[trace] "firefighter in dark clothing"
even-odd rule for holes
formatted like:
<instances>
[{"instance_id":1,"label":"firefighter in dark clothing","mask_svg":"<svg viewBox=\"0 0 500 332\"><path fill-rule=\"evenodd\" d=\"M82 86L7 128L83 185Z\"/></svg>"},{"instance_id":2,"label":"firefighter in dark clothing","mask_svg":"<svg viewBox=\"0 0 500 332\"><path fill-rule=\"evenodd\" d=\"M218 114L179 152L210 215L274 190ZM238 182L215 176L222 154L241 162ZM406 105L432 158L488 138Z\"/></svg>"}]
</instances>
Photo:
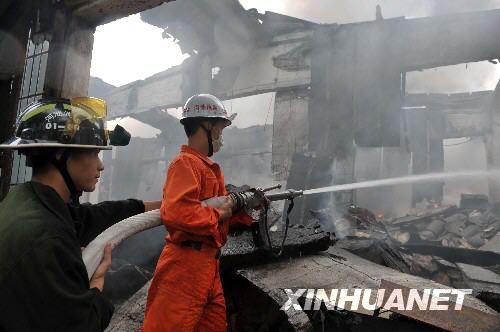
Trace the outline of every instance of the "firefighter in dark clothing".
<instances>
[{"instance_id":1,"label":"firefighter in dark clothing","mask_svg":"<svg viewBox=\"0 0 500 332\"><path fill-rule=\"evenodd\" d=\"M159 208L161 202L144 202L133 199L100 203L95 205L77 203L82 191L89 192L94 190L103 166L98 154L101 150L110 149L108 142L113 145L126 145L131 136L119 126L111 133L105 130L106 105L103 100L86 97L72 99L43 99L28 106L18 119L15 137L0 146L5 149L15 149L27 156L27 161L33 168L32 181L15 186L0 205L0 331L51 331L103 331L109 323L114 309L112 304L102 295L105 274L111 263L111 246L107 246L101 263L89 282L80 250L108 227L121 220L148 210Z\"/></svg>"}]
</instances>

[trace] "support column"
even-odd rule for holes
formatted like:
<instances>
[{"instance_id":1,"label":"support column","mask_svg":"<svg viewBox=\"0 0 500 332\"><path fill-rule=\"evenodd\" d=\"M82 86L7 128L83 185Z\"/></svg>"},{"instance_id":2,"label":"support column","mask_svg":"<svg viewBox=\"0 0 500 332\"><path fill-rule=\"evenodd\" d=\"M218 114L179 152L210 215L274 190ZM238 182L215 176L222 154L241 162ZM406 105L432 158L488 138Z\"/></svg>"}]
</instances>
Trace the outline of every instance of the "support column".
<instances>
[{"instance_id":1,"label":"support column","mask_svg":"<svg viewBox=\"0 0 500 332\"><path fill-rule=\"evenodd\" d=\"M311 83L308 107L308 151L299 156L296 155L292 161L287 187L295 189L309 189L318 188L335 184L343 184L353 182L354 178L354 107L355 63L352 59L356 53L356 40L352 38L352 31L348 29L340 29L335 26L319 27L314 36L311 57ZM310 217L309 210L317 210L325 208L330 208L340 211L353 201L353 191L347 191L333 194L327 193L305 197L296 202L297 211L292 214L292 223L303 223ZM343 47L334 47L341 44Z\"/></svg>"},{"instance_id":2,"label":"support column","mask_svg":"<svg viewBox=\"0 0 500 332\"><path fill-rule=\"evenodd\" d=\"M282 181L287 179L290 171L290 167L294 154L305 152L307 143L308 129L308 105L309 97L308 90L298 90L280 91L276 92L275 98L273 122L272 163L272 169L274 177L277 181Z\"/></svg>"},{"instance_id":3,"label":"support column","mask_svg":"<svg viewBox=\"0 0 500 332\"><path fill-rule=\"evenodd\" d=\"M23 75L28 37L29 29L29 15L30 11L25 8L25 2L20 2L16 5L11 5L12 9L7 10L4 17L0 17L0 44L0 98L3 102L0 125L0 142L4 142L14 134L15 124L15 120L17 115L18 101ZM4 150L0 154L0 168L1 172L0 183L0 202L5 196L9 192L12 169L12 153Z\"/></svg>"},{"instance_id":4,"label":"support column","mask_svg":"<svg viewBox=\"0 0 500 332\"><path fill-rule=\"evenodd\" d=\"M356 41L351 30L334 27L317 31L312 55L310 112L309 113L309 149L314 152L317 166L314 176L314 180L309 185L310 189L335 184L350 183L354 181L354 158L355 154L354 137L355 128L354 121L356 70L357 65L355 60L357 51ZM320 206L342 209L353 202L353 191L338 192L340 193L319 195L315 200L322 202Z\"/></svg>"},{"instance_id":5,"label":"support column","mask_svg":"<svg viewBox=\"0 0 500 332\"><path fill-rule=\"evenodd\" d=\"M212 63L210 55L204 55L198 54L184 61L183 66L182 93L184 102L190 97L195 94L202 93L212 93Z\"/></svg>"},{"instance_id":6,"label":"support column","mask_svg":"<svg viewBox=\"0 0 500 332\"><path fill-rule=\"evenodd\" d=\"M499 81L495 90L491 105L489 109L489 117L490 131L488 135L486 135L487 163L489 170L496 170L500 169L500 81ZM489 188L490 203L500 203L500 179L497 177L490 177L488 182Z\"/></svg>"},{"instance_id":7,"label":"support column","mask_svg":"<svg viewBox=\"0 0 500 332\"><path fill-rule=\"evenodd\" d=\"M412 175L442 172L444 169L444 159L443 138L445 130L444 119L443 113L437 110L427 109L407 110L409 149L412 154ZM413 184L412 201L413 206L425 199L435 201L441 203L443 196L443 188L444 182L435 182L433 183L421 183Z\"/></svg>"},{"instance_id":8,"label":"support column","mask_svg":"<svg viewBox=\"0 0 500 332\"><path fill-rule=\"evenodd\" d=\"M44 89L44 95L52 97L58 97L69 98L87 95L90 76L90 70L95 28L89 25L79 18L74 17L63 8L56 8L54 15L54 26L61 27L60 29L55 29L49 52Z\"/></svg>"}]
</instances>

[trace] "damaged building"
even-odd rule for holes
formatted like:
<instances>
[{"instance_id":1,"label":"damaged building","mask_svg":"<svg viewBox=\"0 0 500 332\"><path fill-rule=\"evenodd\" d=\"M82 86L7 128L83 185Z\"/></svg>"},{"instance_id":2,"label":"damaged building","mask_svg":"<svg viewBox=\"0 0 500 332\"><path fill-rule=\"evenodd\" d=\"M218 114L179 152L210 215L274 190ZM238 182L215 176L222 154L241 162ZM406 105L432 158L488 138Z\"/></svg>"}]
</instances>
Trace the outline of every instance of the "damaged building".
<instances>
[{"instance_id":1,"label":"damaged building","mask_svg":"<svg viewBox=\"0 0 500 332\"><path fill-rule=\"evenodd\" d=\"M500 169L500 82L495 90L457 93L408 93L407 78L414 71L482 61L497 62L500 54L500 9L420 18L384 18L382 7L373 8L374 20L359 23L321 24L281 14L244 8L237 0L129 1L69 1L7 2L0 6L0 33L8 32L0 42L0 93L7 102L0 131L2 141L11 135L17 111L38 97L93 95L106 100L110 118L130 117L154 128L158 133L154 138L133 138L128 147L103 154L105 167L97 193L85 198L94 201L139 197L150 200L160 198L167 167L185 136L171 110L178 109L192 94L208 92L228 103L235 100L251 103L251 97L264 94L272 96L265 107L272 111L272 121L245 128L231 127L224 132L224 149L216 156L229 184L267 187L278 183L289 189L305 190L383 178L445 172L445 139L476 138L482 147L487 171ZM464 193L454 205L444 201L445 180L304 196L295 200L283 256L279 260L255 245L247 231L233 233L222 253L223 281L233 331L413 330L496 331L500 326L500 179L492 175L488 180L487 195ZM163 29L163 36L175 40L187 58L181 64L142 80L116 87L89 76L94 27L138 12L143 22ZM431 288L473 289L460 315L437 311L426 315L416 311L380 310L365 312L353 310L279 310L287 299L284 289L376 289L386 287L424 290ZM154 267L164 243L165 229L156 228L134 236L118 247L105 291L119 307L107 331L138 331L142 323L146 294ZM29 179L30 173L22 156L1 154L2 195L12 186ZM278 248L284 232L284 221L289 203L273 205L270 214L272 243ZM309 300L305 294L297 300L302 306Z\"/></svg>"}]
</instances>

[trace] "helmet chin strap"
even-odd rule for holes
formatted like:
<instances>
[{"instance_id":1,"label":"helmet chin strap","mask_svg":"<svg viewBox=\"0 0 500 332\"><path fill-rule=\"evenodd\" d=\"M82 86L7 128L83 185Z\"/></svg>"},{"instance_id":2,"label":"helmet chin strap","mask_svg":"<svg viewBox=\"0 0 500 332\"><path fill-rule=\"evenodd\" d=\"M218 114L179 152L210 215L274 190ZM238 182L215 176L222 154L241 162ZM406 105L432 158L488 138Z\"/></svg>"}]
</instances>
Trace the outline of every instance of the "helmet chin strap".
<instances>
[{"instance_id":1,"label":"helmet chin strap","mask_svg":"<svg viewBox=\"0 0 500 332\"><path fill-rule=\"evenodd\" d=\"M76 189L74 182L69 173L67 169L67 162L69 158L69 152L66 148L58 161L53 155L49 160L58 170L62 176L70 192L71 203L75 204L79 204L79 197L81 196L82 192Z\"/></svg>"},{"instance_id":2,"label":"helmet chin strap","mask_svg":"<svg viewBox=\"0 0 500 332\"><path fill-rule=\"evenodd\" d=\"M213 154L213 144L211 132L211 129L207 129L204 125L201 125L201 128L203 128L207 136L209 148L208 155L210 158Z\"/></svg>"}]
</instances>

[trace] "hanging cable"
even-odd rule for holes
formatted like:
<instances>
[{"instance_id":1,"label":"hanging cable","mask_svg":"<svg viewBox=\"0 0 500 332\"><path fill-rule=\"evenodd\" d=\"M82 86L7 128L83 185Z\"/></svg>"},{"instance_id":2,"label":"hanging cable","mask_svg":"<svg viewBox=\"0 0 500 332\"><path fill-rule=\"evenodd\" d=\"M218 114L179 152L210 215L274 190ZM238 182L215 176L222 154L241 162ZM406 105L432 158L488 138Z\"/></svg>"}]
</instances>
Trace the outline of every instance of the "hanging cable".
<instances>
[{"instance_id":1,"label":"hanging cable","mask_svg":"<svg viewBox=\"0 0 500 332\"><path fill-rule=\"evenodd\" d=\"M280 248L279 252L277 254L273 249L272 244L269 233L268 220L268 212L269 208L267 204L265 207L264 212L264 224L266 236L269 248L270 253L276 258L279 258L282 254L284 250L284 244L286 240L289 227L289 216L294 206L294 202L293 199L290 199L290 203L288 207L287 212L285 224L285 229Z\"/></svg>"}]
</instances>

